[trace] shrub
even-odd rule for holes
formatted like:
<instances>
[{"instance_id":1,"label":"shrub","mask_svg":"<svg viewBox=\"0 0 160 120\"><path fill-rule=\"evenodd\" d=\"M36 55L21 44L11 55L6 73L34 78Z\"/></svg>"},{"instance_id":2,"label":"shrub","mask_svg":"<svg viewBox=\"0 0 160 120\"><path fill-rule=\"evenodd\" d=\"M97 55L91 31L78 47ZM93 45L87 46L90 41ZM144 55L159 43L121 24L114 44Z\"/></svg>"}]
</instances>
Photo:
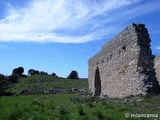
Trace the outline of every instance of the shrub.
<instances>
[{"instance_id":1,"label":"shrub","mask_svg":"<svg viewBox=\"0 0 160 120\"><path fill-rule=\"evenodd\" d=\"M12 74L15 74L21 76L24 71L24 68L22 67L17 68L13 69Z\"/></svg>"},{"instance_id":2,"label":"shrub","mask_svg":"<svg viewBox=\"0 0 160 120\"><path fill-rule=\"evenodd\" d=\"M55 74L57 73L53 73L50 75L57 77L59 77Z\"/></svg>"},{"instance_id":3,"label":"shrub","mask_svg":"<svg viewBox=\"0 0 160 120\"><path fill-rule=\"evenodd\" d=\"M3 92L3 87L4 89L6 77L2 74L0 74L0 93Z\"/></svg>"},{"instance_id":4,"label":"shrub","mask_svg":"<svg viewBox=\"0 0 160 120\"><path fill-rule=\"evenodd\" d=\"M6 77L2 74L0 74L0 80L4 80L5 78Z\"/></svg>"},{"instance_id":5,"label":"shrub","mask_svg":"<svg viewBox=\"0 0 160 120\"><path fill-rule=\"evenodd\" d=\"M72 79L79 79L78 74L78 72L74 70L72 71L71 72L68 76L67 78Z\"/></svg>"},{"instance_id":6,"label":"shrub","mask_svg":"<svg viewBox=\"0 0 160 120\"><path fill-rule=\"evenodd\" d=\"M43 71L42 71L38 74L43 75L48 75L48 73Z\"/></svg>"},{"instance_id":7,"label":"shrub","mask_svg":"<svg viewBox=\"0 0 160 120\"><path fill-rule=\"evenodd\" d=\"M28 74L32 76L32 75L39 74L39 71L38 70L30 69L28 70Z\"/></svg>"},{"instance_id":8,"label":"shrub","mask_svg":"<svg viewBox=\"0 0 160 120\"><path fill-rule=\"evenodd\" d=\"M19 76L15 74L13 74L8 77L8 81L10 81L12 83L18 83Z\"/></svg>"}]
</instances>

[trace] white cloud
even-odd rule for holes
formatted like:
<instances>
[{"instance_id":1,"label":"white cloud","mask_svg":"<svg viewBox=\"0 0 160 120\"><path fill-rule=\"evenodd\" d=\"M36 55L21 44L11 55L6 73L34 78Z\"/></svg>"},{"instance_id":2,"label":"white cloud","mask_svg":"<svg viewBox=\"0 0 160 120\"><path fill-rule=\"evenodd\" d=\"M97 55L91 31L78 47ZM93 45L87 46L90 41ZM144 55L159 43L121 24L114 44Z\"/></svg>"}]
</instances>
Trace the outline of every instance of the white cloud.
<instances>
[{"instance_id":1,"label":"white cloud","mask_svg":"<svg viewBox=\"0 0 160 120\"><path fill-rule=\"evenodd\" d=\"M0 41L22 41L45 42L49 42L72 43L78 43L85 42L93 40L97 40L104 36L111 34L114 29L115 33L117 25L113 24L123 15L125 20L129 14L139 10L141 8L137 7L132 10L125 13L120 13L118 10L123 8L124 11L127 6L134 4L139 3L139 0L120 0L122 1L116 0L102 0L98 1L94 0L93 1L89 0L76 0L78 1L72 0L34 0L29 3L25 6L21 7L16 7L9 5L7 9L8 12L5 18L0 20ZM153 11L153 9L150 10L148 9L149 5L147 4L142 7L145 9L147 8L147 12ZM149 7L156 9L155 4L153 4Z\"/></svg>"},{"instance_id":2,"label":"white cloud","mask_svg":"<svg viewBox=\"0 0 160 120\"><path fill-rule=\"evenodd\" d=\"M124 12L124 10L122 16L122 17L126 17L125 20L126 20L140 16L140 15L155 11L155 10L160 9L159 5L156 0L145 4L143 4L139 5L135 7L131 8Z\"/></svg>"}]
</instances>

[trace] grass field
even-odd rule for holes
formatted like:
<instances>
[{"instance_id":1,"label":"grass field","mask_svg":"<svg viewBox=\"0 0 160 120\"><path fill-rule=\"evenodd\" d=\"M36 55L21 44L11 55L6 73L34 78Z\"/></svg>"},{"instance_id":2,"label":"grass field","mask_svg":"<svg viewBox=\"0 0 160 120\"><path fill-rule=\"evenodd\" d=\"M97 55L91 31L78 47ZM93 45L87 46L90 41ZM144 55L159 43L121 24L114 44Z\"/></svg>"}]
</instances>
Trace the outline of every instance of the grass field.
<instances>
[{"instance_id":1,"label":"grass field","mask_svg":"<svg viewBox=\"0 0 160 120\"><path fill-rule=\"evenodd\" d=\"M75 94L71 94L39 95L25 95L10 97L4 97L4 96L0 98L0 120L138 120L153 120L153 118L127 118L125 117L125 113L134 114L132 113L147 114L156 114L160 115L160 96L156 96L137 102L138 101L122 102L124 100L98 100L88 97L89 98L84 98L82 97L84 96L77 93L73 93ZM154 120L158 120L160 118L158 118Z\"/></svg>"},{"instance_id":2,"label":"grass field","mask_svg":"<svg viewBox=\"0 0 160 120\"><path fill-rule=\"evenodd\" d=\"M61 94L57 94L37 95L39 94L31 95L5 96L0 97L0 120L160 120L160 95L156 96L149 95L145 97L131 97L120 100L116 99L100 99L97 97L93 98L86 94L78 93L65 93ZM24 89L52 89L58 87L63 89L70 88L87 88L88 86L87 81L81 80L74 80L54 78L53 76L33 76L21 79L20 82L13 88L9 90L18 92ZM159 115L159 118L143 118L145 117L137 118L125 117L125 113L132 114L136 113L141 114L155 114ZM34 84L38 88L33 87ZM47 81L51 81L48 84Z\"/></svg>"},{"instance_id":3,"label":"grass field","mask_svg":"<svg viewBox=\"0 0 160 120\"><path fill-rule=\"evenodd\" d=\"M44 76L40 75L36 75L32 76L28 76L27 78L21 78L19 79L19 83L16 84L15 87L12 88L7 91L15 92L19 92L25 89L34 90L45 90L58 89L56 88L60 89L75 88L88 88L88 82L87 80L73 79L58 78L53 76L45 75Z\"/></svg>"}]
</instances>

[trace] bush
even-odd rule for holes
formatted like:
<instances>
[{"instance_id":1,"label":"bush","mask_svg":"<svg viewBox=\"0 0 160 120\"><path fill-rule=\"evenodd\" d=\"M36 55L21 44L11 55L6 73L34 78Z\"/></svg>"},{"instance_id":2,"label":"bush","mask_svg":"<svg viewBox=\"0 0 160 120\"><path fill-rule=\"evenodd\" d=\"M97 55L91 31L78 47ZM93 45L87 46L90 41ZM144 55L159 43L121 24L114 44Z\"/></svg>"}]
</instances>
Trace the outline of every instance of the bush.
<instances>
[{"instance_id":1,"label":"bush","mask_svg":"<svg viewBox=\"0 0 160 120\"><path fill-rule=\"evenodd\" d=\"M8 81L10 81L12 83L18 83L19 76L15 74L12 74L12 75L8 77Z\"/></svg>"},{"instance_id":2,"label":"bush","mask_svg":"<svg viewBox=\"0 0 160 120\"><path fill-rule=\"evenodd\" d=\"M2 74L0 74L0 96L3 95L7 95L11 93L6 93L5 90L9 88L10 87L11 87L10 83L8 79L8 77L7 77Z\"/></svg>"},{"instance_id":3,"label":"bush","mask_svg":"<svg viewBox=\"0 0 160 120\"><path fill-rule=\"evenodd\" d=\"M57 77L59 77L55 74L57 73L53 73L50 75Z\"/></svg>"},{"instance_id":4,"label":"bush","mask_svg":"<svg viewBox=\"0 0 160 120\"><path fill-rule=\"evenodd\" d=\"M3 80L7 79L6 78L3 74L0 74L0 81Z\"/></svg>"},{"instance_id":5,"label":"bush","mask_svg":"<svg viewBox=\"0 0 160 120\"><path fill-rule=\"evenodd\" d=\"M32 75L39 74L39 71L38 70L30 69L28 70L28 74L32 76Z\"/></svg>"},{"instance_id":6,"label":"bush","mask_svg":"<svg viewBox=\"0 0 160 120\"><path fill-rule=\"evenodd\" d=\"M24 71L24 68L22 67L17 68L13 69L12 74L15 74L21 76Z\"/></svg>"},{"instance_id":7,"label":"bush","mask_svg":"<svg viewBox=\"0 0 160 120\"><path fill-rule=\"evenodd\" d=\"M3 92L3 89L5 85L5 81L6 77L2 74L0 74L0 93Z\"/></svg>"},{"instance_id":8,"label":"bush","mask_svg":"<svg viewBox=\"0 0 160 120\"><path fill-rule=\"evenodd\" d=\"M43 75L48 75L48 73L43 71L42 71L38 74Z\"/></svg>"},{"instance_id":9,"label":"bush","mask_svg":"<svg viewBox=\"0 0 160 120\"><path fill-rule=\"evenodd\" d=\"M71 72L68 76L67 78L72 79L79 79L78 74L78 72L74 70L72 71Z\"/></svg>"}]
</instances>

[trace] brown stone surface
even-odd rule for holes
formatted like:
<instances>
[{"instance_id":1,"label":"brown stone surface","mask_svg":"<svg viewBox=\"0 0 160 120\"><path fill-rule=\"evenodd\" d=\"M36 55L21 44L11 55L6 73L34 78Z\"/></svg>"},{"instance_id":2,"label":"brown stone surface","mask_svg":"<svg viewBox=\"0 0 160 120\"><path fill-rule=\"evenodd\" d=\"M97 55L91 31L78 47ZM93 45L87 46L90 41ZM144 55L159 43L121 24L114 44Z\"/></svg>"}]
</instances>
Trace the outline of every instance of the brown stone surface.
<instances>
[{"instance_id":1,"label":"brown stone surface","mask_svg":"<svg viewBox=\"0 0 160 120\"><path fill-rule=\"evenodd\" d=\"M155 67L156 73L156 77L160 84L160 55L157 55L155 58Z\"/></svg>"},{"instance_id":2,"label":"brown stone surface","mask_svg":"<svg viewBox=\"0 0 160 120\"><path fill-rule=\"evenodd\" d=\"M131 95L135 95L144 94L152 88L157 85L157 82L155 78L155 72L153 68L154 64L154 60L151 49L150 48L150 43L151 41L149 37L148 30L146 29L144 24L133 24L129 26L109 42L103 46L101 51L91 58L89 59L88 64L89 68L88 69L88 74L89 88L91 92L95 95L100 93L101 96L107 96L111 98L122 98ZM97 85L100 81L101 85Z\"/></svg>"}]
</instances>

